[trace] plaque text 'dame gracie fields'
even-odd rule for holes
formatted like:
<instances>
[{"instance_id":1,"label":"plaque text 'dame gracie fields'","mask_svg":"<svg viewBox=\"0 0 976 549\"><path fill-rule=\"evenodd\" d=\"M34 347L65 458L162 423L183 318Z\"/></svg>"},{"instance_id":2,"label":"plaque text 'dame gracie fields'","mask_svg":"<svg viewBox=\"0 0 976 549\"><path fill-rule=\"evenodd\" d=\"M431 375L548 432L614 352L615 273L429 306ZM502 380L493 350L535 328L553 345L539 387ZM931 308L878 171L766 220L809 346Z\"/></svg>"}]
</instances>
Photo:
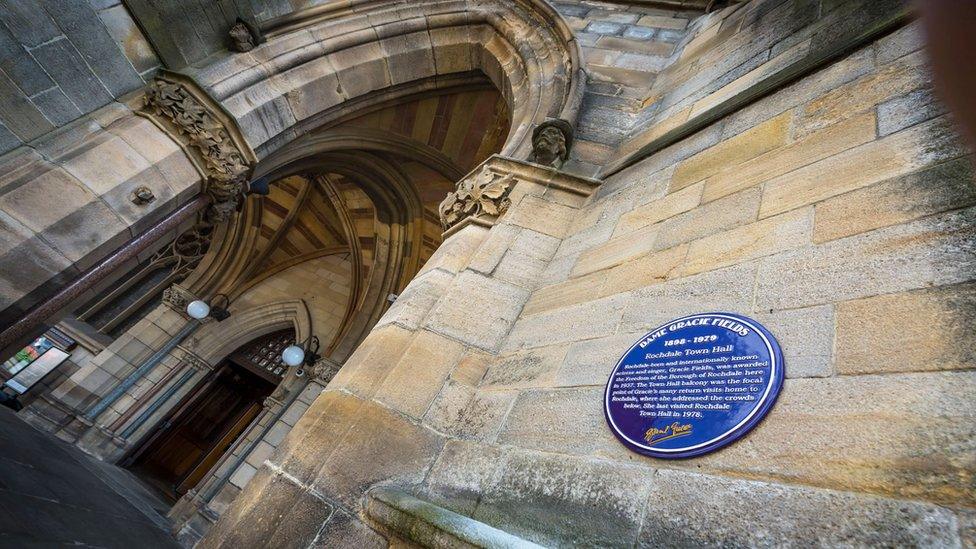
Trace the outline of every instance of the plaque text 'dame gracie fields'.
<instances>
[{"instance_id":1,"label":"plaque text 'dame gracie fields'","mask_svg":"<svg viewBox=\"0 0 976 549\"><path fill-rule=\"evenodd\" d=\"M605 394L605 412L608 424L618 438L632 450L645 455L662 458L687 458L714 451L735 441L756 425L771 408L782 386L784 369L781 349L771 333L754 320L732 313L704 313L679 318L657 328L636 342L618 362L609 379Z\"/></svg>"}]
</instances>

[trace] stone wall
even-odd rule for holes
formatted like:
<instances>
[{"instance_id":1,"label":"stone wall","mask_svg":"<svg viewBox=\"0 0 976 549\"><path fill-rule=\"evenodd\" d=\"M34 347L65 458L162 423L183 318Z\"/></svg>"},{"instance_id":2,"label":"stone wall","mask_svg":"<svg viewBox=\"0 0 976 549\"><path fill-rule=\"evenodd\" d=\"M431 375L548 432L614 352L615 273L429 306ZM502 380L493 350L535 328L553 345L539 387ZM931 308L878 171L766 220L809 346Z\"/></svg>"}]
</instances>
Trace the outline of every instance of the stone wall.
<instances>
[{"instance_id":1,"label":"stone wall","mask_svg":"<svg viewBox=\"0 0 976 549\"><path fill-rule=\"evenodd\" d=\"M555 3L556 9L563 15L580 43L588 76L588 82L570 160L564 168L570 172L593 176L610 157L618 144L633 131L645 106L644 100L660 71L667 66L677 44L685 37L689 23L703 13L701 9L605 2L579 1Z\"/></svg>"},{"instance_id":2,"label":"stone wall","mask_svg":"<svg viewBox=\"0 0 976 549\"><path fill-rule=\"evenodd\" d=\"M102 107L118 97L142 87L159 66L156 55L120 0L106 0L95 2L68 0L6 0L0 3L0 155Z\"/></svg>"},{"instance_id":3,"label":"stone wall","mask_svg":"<svg viewBox=\"0 0 976 549\"><path fill-rule=\"evenodd\" d=\"M390 485L543 545L655 546L666 545L900 545L958 546L973 543L976 391L971 348L976 189L968 152L959 145L944 110L933 100L917 25L911 23L856 49L615 173L591 196L566 191L557 175L518 176L509 211L490 229L470 224L449 237L224 515L202 545L385 546L385 536L359 512L371 486ZM744 440L713 454L683 461L659 461L630 453L610 434L601 411L604 386L616 359L643 333L672 317L711 309L746 314L769 326L784 348L787 379L776 407ZM723 13L796 9L803 3L767 0Z\"/></svg>"}]
</instances>

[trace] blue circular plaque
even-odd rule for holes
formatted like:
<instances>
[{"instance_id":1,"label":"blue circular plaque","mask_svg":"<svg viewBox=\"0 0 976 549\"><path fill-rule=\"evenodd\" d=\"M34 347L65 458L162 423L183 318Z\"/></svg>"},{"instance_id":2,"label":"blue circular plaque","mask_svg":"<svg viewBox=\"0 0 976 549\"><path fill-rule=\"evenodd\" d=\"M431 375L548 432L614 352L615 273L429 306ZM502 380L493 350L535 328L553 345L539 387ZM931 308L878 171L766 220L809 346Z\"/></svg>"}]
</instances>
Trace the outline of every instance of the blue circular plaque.
<instances>
[{"instance_id":1,"label":"blue circular plaque","mask_svg":"<svg viewBox=\"0 0 976 549\"><path fill-rule=\"evenodd\" d=\"M771 333L753 319L730 313L702 313L676 319L646 334L625 353L614 368L605 391L605 415L611 430L631 450L653 457L674 459L698 456L721 448L737 440L756 425L772 407L782 386L784 371L782 351Z\"/></svg>"}]
</instances>

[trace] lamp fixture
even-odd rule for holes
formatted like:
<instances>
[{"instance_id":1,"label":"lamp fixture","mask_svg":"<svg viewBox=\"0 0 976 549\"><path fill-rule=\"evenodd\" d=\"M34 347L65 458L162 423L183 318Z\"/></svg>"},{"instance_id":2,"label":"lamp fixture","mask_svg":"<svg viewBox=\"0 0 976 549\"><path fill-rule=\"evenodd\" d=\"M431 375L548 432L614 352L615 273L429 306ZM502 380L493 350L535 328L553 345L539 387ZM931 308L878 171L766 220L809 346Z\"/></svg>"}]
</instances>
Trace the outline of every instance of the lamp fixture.
<instances>
[{"instance_id":1,"label":"lamp fixture","mask_svg":"<svg viewBox=\"0 0 976 549\"><path fill-rule=\"evenodd\" d=\"M312 335L302 343L296 342L282 350L282 360L288 367L299 367L296 371L296 376L300 377L304 375L304 367L312 365L321 358L318 353L320 349L320 342L318 336Z\"/></svg>"},{"instance_id":2,"label":"lamp fixture","mask_svg":"<svg viewBox=\"0 0 976 549\"><path fill-rule=\"evenodd\" d=\"M201 321L209 316L219 322L224 320L230 316L228 309L229 305L229 298L224 294L217 294L211 299L211 303L199 299L192 301L187 305L186 310L187 314L192 318Z\"/></svg>"}]
</instances>

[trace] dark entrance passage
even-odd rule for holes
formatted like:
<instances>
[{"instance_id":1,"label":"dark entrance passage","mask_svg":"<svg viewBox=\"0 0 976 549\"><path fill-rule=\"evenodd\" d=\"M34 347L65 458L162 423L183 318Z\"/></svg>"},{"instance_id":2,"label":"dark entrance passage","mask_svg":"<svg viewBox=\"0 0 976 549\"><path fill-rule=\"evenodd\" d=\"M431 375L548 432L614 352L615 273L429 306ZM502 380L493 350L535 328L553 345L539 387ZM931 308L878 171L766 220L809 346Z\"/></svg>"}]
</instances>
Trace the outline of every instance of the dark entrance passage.
<instances>
[{"instance_id":1,"label":"dark entrance passage","mask_svg":"<svg viewBox=\"0 0 976 549\"><path fill-rule=\"evenodd\" d=\"M158 490L173 503L199 482L259 414L264 400L276 387L275 378L227 360L218 367L208 381L185 398L166 422L124 461L124 465Z\"/></svg>"}]
</instances>

